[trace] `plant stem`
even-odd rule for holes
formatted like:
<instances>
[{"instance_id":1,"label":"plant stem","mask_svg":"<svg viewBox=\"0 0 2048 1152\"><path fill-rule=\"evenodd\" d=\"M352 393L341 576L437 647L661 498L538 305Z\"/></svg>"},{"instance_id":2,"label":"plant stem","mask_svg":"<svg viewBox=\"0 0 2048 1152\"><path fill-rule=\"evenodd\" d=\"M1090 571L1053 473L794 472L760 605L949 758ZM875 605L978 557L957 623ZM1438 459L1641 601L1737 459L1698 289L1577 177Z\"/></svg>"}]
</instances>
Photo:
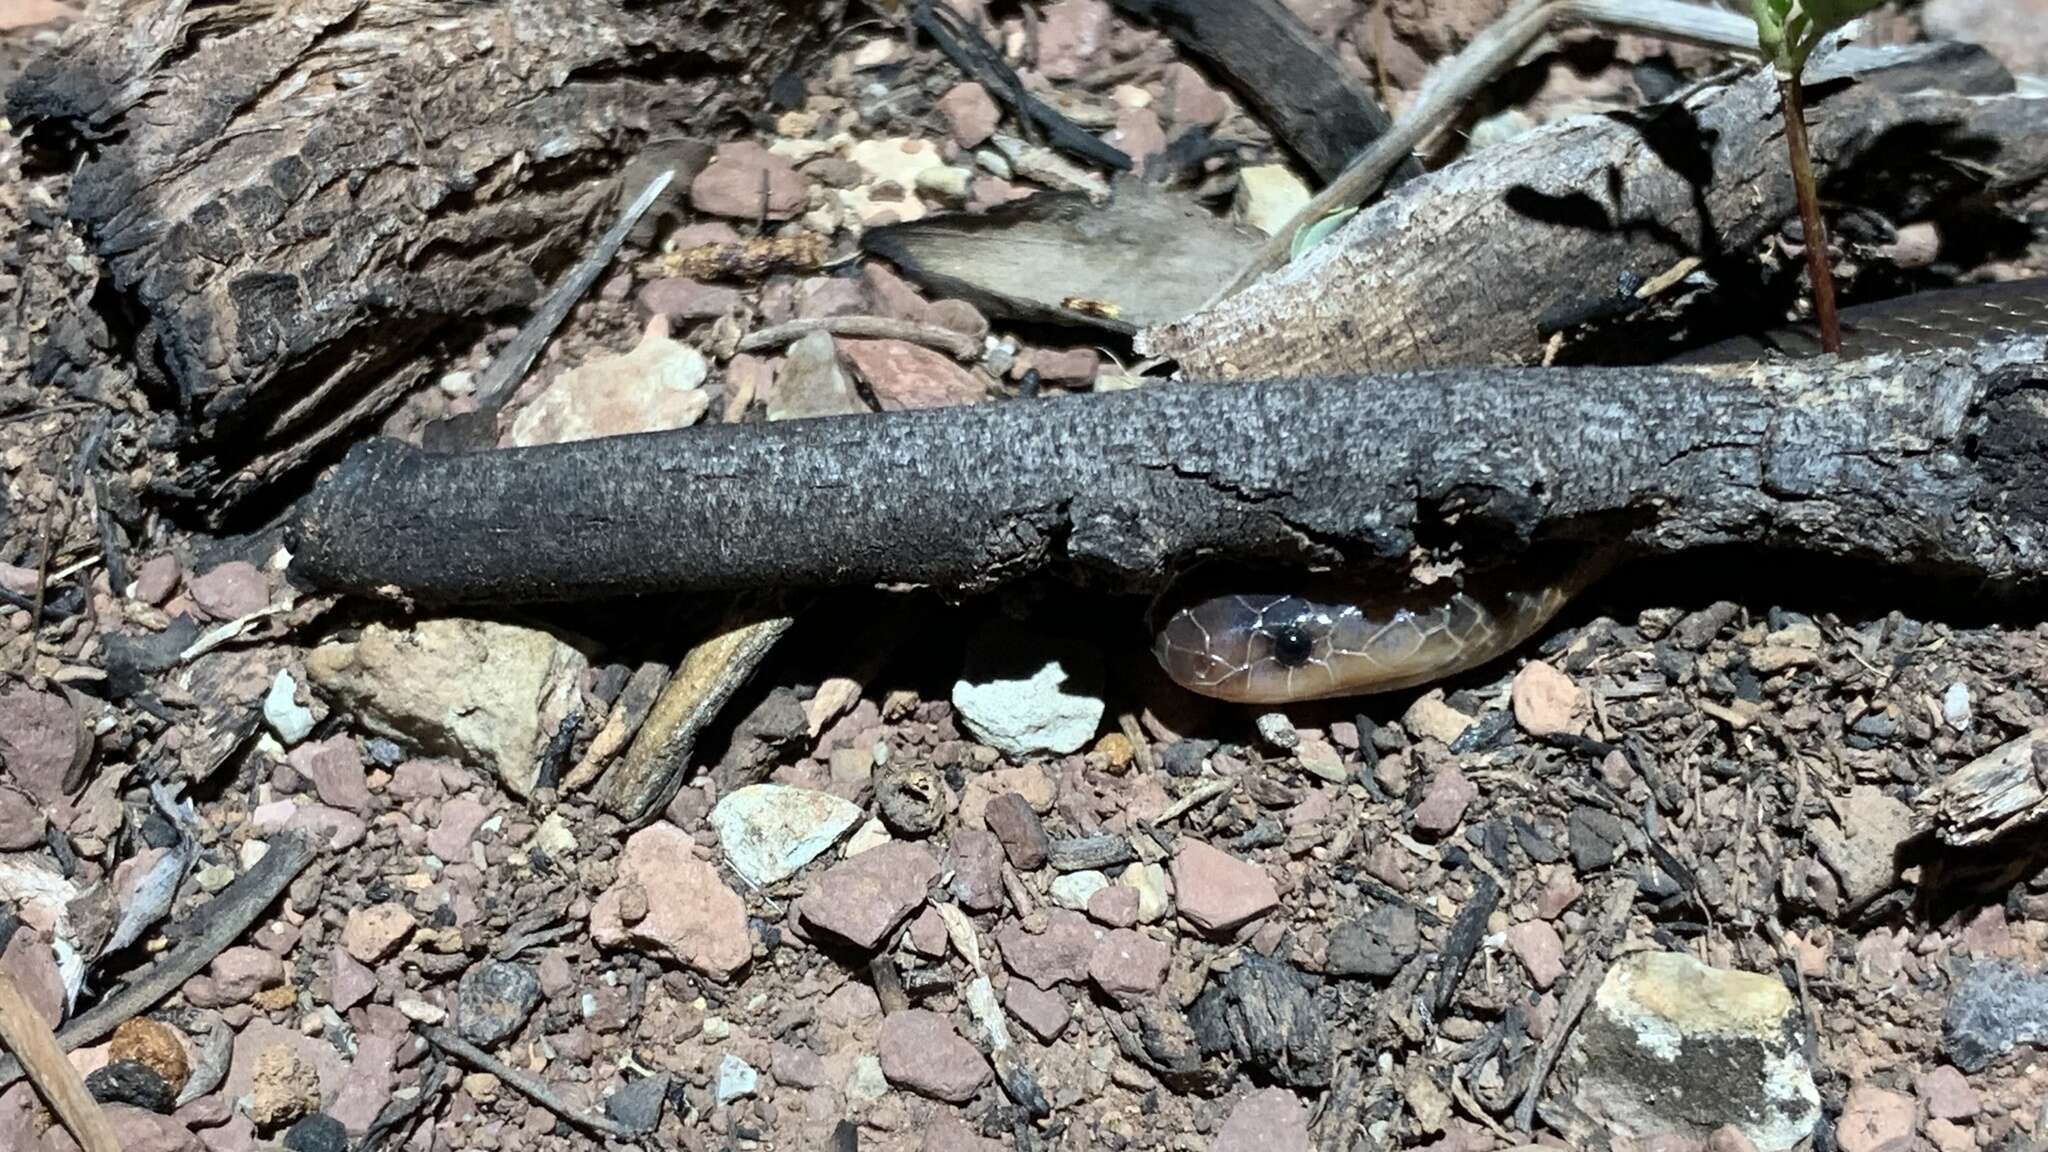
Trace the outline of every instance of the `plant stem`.
<instances>
[{"instance_id":1,"label":"plant stem","mask_svg":"<svg viewBox=\"0 0 2048 1152\"><path fill-rule=\"evenodd\" d=\"M1814 312L1823 353L1838 354L1841 348L1840 327L1836 308L1834 286L1828 258L1828 240L1820 209L1817 186L1810 157L1801 79L1796 72L1788 76L1781 72L1779 79L1786 134L1814 303Z\"/></svg>"}]
</instances>

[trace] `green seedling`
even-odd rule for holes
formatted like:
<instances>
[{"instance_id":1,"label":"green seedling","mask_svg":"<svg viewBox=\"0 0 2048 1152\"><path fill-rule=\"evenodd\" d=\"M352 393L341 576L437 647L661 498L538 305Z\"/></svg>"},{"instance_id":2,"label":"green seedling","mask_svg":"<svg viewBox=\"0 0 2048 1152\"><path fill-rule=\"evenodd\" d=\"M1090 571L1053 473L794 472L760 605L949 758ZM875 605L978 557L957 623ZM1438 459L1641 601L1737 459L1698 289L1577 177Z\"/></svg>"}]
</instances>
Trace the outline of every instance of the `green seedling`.
<instances>
[{"instance_id":1,"label":"green seedling","mask_svg":"<svg viewBox=\"0 0 2048 1152\"><path fill-rule=\"evenodd\" d=\"M1752 16L1757 27L1759 46L1777 74L1786 128L1786 136L1813 296L1814 312L1824 352L1838 353L1842 344L1832 277L1827 255L1827 241L1810 154L1801 77L1808 57L1824 36L1875 7L1881 0L1751 0Z\"/></svg>"}]
</instances>

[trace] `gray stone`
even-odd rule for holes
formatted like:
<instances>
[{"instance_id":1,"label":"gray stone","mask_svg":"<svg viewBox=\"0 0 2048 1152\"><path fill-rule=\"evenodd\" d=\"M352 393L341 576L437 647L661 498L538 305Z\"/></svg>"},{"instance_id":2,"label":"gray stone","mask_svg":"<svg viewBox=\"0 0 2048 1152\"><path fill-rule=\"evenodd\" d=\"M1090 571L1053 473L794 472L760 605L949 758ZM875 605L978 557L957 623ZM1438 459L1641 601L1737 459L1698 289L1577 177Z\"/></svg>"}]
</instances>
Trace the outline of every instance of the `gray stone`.
<instances>
[{"instance_id":1,"label":"gray stone","mask_svg":"<svg viewBox=\"0 0 2048 1152\"><path fill-rule=\"evenodd\" d=\"M1575 1104L1614 1132L1642 1140L1673 1134L1702 1141L1724 1124L1734 1124L1762 1152L1784 1152L1806 1137L1820 1117L1819 1095L1803 1051L1798 1006L1790 991L1776 977L1709 967L1682 953L1637 953L1613 965L1567 1050L1580 1075Z\"/></svg>"},{"instance_id":2,"label":"gray stone","mask_svg":"<svg viewBox=\"0 0 2048 1152\"><path fill-rule=\"evenodd\" d=\"M1966 1073L1977 1073L2014 1047L2048 1040L2048 973L2030 973L2005 964L1986 964L1973 967L1959 982L1944 1013L1942 1048L1956 1066Z\"/></svg>"},{"instance_id":3,"label":"gray stone","mask_svg":"<svg viewBox=\"0 0 2048 1152\"><path fill-rule=\"evenodd\" d=\"M721 798L709 816L727 860L737 873L756 886L773 884L793 875L834 844L861 819L860 807L828 793L773 784L758 784L744 787Z\"/></svg>"},{"instance_id":4,"label":"gray stone","mask_svg":"<svg viewBox=\"0 0 2048 1152\"><path fill-rule=\"evenodd\" d=\"M792 344L765 397L767 418L772 421L857 413L867 410L840 362L837 347L829 333L813 332Z\"/></svg>"},{"instance_id":5,"label":"gray stone","mask_svg":"<svg viewBox=\"0 0 2048 1152\"><path fill-rule=\"evenodd\" d=\"M1015 758L1046 752L1064 755L1079 750L1098 732L1105 709L1098 693L1102 675L1101 654L1007 622L996 622L980 630L969 642L964 672L952 689L951 699L964 724L978 739Z\"/></svg>"},{"instance_id":6,"label":"gray stone","mask_svg":"<svg viewBox=\"0 0 2048 1152\"><path fill-rule=\"evenodd\" d=\"M652 1133L658 1125L671 1082L671 1076L666 1072L634 1080L610 1095L605 1101L605 1111L610 1118L634 1132Z\"/></svg>"},{"instance_id":7,"label":"gray stone","mask_svg":"<svg viewBox=\"0 0 2048 1152\"><path fill-rule=\"evenodd\" d=\"M1416 917L1413 911L1400 905L1386 904L1344 923L1331 935L1327 949L1326 970L1331 976L1391 978L1419 950L1421 941Z\"/></svg>"},{"instance_id":8,"label":"gray stone","mask_svg":"<svg viewBox=\"0 0 2048 1152\"><path fill-rule=\"evenodd\" d=\"M458 1032L466 1039L484 1048L492 1047L517 1033L541 1001L542 994L537 974L525 965L486 959L471 967L458 982L457 1013Z\"/></svg>"}]
</instances>

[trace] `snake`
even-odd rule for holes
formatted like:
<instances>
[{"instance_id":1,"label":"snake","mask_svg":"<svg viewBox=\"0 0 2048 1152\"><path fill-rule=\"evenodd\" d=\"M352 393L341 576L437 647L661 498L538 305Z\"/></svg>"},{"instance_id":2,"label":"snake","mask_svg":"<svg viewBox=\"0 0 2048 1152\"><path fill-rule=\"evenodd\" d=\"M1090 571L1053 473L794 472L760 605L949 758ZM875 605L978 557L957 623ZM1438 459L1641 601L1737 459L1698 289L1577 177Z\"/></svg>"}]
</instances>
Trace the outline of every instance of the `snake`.
<instances>
[{"instance_id":1,"label":"snake","mask_svg":"<svg viewBox=\"0 0 2048 1152\"><path fill-rule=\"evenodd\" d=\"M1148 614L1154 657L1170 680L1199 695L1235 703L1278 704L1388 692L1429 684L1487 664L1530 641L1569 602L1604 575L1616 558L1613 548L1589 548L1561 562L1503 568L1426 585L1333 572L1231 585L1228 577L1192 576L1176 581L1156 598ZM2048 334L2048 277L1923 292L1844 310L1841 317L1844 358L1974 347L1984 341ZM1699 366L1745 362L1773 356L1808 358L1821 353L1813 328L1801 326L1726 340L1665 360L1664 364Z\"/></svg>"}]
</instances>

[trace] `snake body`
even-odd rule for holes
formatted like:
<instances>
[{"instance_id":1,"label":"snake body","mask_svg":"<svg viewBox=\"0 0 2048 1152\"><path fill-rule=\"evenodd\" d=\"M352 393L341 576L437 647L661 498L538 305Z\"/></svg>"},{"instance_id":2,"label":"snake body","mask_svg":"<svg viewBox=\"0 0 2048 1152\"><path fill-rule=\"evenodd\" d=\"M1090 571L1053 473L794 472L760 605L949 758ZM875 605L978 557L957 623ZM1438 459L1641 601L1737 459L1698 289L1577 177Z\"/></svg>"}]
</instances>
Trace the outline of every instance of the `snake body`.
<instances>
[{"instance_id":1,"label":"snake body","mask_svg":"<svg viewBox=\"0 0 2048 1152\"><path fill-rule=\"evenodd\" d=\"M1497 572L1429 587L1364 583L1333 574L1267 583L1278 587L1176 585L1155 602L1152 618L1154 655L1171 680L1196 693L1233 702L1267 704L1384 692L1415 686L1484 665L1528 640L1602 572L1612 555L1594 551L1562 565L1542 565L1537 573ZM2048 332L2048 277L1922 293L1847 310L1842 314L1844 356L1976 346L1979 342ZM1742 337L1686 353L1667 362L1698 365L1746 361L1773 354L1817 355L1818 342L1809 328L1789 328L1760 337Z\"/></svg>"}]
</instances>

